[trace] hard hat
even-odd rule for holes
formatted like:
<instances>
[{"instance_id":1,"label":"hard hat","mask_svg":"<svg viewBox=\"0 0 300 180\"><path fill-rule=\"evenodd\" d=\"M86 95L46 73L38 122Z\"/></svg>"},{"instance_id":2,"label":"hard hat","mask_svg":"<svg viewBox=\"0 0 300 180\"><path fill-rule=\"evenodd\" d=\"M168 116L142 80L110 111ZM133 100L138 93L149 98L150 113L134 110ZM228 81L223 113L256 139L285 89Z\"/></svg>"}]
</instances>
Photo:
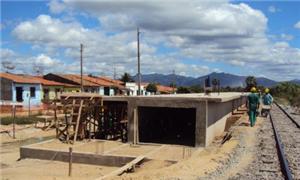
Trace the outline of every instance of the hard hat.
<instances>
[{"instance_id":1,"label":"hard hat","mask_svg":"<svg viewBox=\"0 0 300 180\"><path fill-rule=\"evenodd\" d=\"M250 91L252 92L256 92L256 88L254 87L252 87Z\"/></svg>"},{"instance_id":2,"label":"hard hat","mask_svg":"<svg viewBox=\"0 0 300 180\"><path fill-rule=\"evenodd\" d=\"M267 88L265 89L265 93L269 93L270 90Z\"/></svg>"}]
</instances>

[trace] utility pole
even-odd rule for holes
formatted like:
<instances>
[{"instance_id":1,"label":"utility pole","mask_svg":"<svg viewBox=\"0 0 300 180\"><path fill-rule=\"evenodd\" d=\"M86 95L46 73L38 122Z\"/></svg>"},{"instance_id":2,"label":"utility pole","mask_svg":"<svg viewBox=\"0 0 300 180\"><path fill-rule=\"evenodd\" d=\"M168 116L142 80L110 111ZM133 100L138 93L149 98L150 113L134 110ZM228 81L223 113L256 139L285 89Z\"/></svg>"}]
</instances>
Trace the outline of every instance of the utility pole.
<instances>
[{"instance_id":1,"label":"utility pole","mask_svg":"<svg viewBox=\"0 0 300 180\"><path fill-rule=\"evenodd\" d=\"M114 70L113 75L114 80L116 80L116 67L114 65L113 70Z\"/></svg>"},{"instance_id":2,"label":"utility pole","mask_svg":"<svg viewBox=\"0 0 300 180\"><path fill-rule=\"evenodd\" d=\"M80 65L81 79L81 92L84 92L83 85L83 58L82 60L83 55L82 57L83 51L83 44L80 44Z\"/></svg>"},{"instance_id":3,"label":"utility pole","mask_svg":"<svg viewBox=\"0 0 300 180\"><path fill-rule=\"evenodd\" d=\"M172 85L173 89L173 94L175 94L175 87L176 79L175 70L173 70L173 81Z\"/></svg>"},{"instance_id":4,"label":"utility pole","mask_svg":"<svg viewBox=\"0 0 300 180\"><path fill-rule=\"evenodd\" d=\"M137 52L138 68L138 95L141 95L141 80L140 65L140 47L139 40L140 42L139 38L140 34L139 28L137 28Z\"/></svg>"}]
</instances>

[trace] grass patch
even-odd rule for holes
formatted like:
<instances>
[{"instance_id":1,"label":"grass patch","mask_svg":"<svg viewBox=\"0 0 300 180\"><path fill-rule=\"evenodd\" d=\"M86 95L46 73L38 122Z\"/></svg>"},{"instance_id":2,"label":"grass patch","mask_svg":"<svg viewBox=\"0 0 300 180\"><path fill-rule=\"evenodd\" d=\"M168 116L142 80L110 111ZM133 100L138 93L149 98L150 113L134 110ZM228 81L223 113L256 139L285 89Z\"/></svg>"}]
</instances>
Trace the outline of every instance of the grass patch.
<instances>
[{"instance_id":1,"label":"grass patch","mask_svg":"<svg viewBox=\"0 0 300 180\"><path fill-rule=\"evenodd\" d=\"M32 124L38 121L40 121L44 120L35 116L31 116L29 117L15 117L15 123L18 124ZM3 125L8 125L13 123L13 117L3 117L2 119L1 117L0 124Z\"/></svg>"}]
</instances>

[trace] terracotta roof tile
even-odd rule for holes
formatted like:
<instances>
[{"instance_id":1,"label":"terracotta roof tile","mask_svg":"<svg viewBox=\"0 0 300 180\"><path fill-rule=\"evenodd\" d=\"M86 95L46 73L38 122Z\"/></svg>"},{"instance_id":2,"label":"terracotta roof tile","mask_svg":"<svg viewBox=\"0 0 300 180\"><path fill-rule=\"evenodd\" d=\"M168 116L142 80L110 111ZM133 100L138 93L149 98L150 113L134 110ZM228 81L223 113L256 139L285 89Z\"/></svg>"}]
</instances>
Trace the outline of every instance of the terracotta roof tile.
<instances>
[{"instance_id":1,"label":"terracotta roof tile","mask_svg":"<svg viewBox=\"0 0 300 180\"><path fill-rule=\"evenodd\" d=\"M65 83L58 82L45 79L43 77L39 76L31 76L31 78L35 79L41 83L42 85L49 86L64 86L69 87L73 87L76 85L73 85Z\"/></svg>"},{"instance_id":2,"label":"terracotta roof tile","mask_svg":"<svg viewBox=\"0 0 300 180\"><path fill-rule=\"evenodd\" d=\"M39 83L41 82L36 79L32 78L29 76L23 75L19 75L8 73L0 73L0 77L3 78L4 78L14 81L12 82L21 83L36 84L41 84Z\"/></svg>"},{"instance_id":3,"label":"terracotta roof tile","mask_svg":"<svg viewBox=\"0 0 300 180\"><path fill-rule=\"evenodd\" d=\"M165 93L172 93L173 92L173 88L168 86L158 85L156 85L157 89L157 91ZM140 83L146 88L147 87L149 83ZM175 90L176 92L176 87Z\"/></svg>"},{"instance_id":4,"label":"terracotta roof tile","mask_svg":"<svg viewBox=\"0 0 300 180\"><path fill-rule=\"evenodd\" d=\"M78 84L81 84L81 80L80 75L70 74L55 74L61 77L69 80L74 82ZM89 81L83 78L83 86L98 87L99 85L95 83Z\"/></svg>"}]
</instances>

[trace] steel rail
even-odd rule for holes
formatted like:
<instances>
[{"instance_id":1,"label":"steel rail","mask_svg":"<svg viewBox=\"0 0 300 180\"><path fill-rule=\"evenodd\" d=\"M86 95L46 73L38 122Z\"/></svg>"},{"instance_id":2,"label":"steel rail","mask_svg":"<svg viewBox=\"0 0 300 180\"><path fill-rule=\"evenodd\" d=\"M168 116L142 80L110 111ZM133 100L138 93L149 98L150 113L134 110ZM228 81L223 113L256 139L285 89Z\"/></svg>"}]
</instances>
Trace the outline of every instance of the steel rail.
<instances>
[{"instance_id":1,"label":"steel rail","mask_svg":"<svg viewBox=\"0 0 300 180\"><path fill-rule=\"evenodd\" d=\"M275 137L277 150L279 159L280 159L280 163L282 172L287 180L291 180L293 179L291 173L288 163L287 159L286 159L284 150L279 136L273 121L271 113L270 114L270 119L272 126Z\"/></svg>"},{"instance_id":2,"label":"steel rail","mask_svg":"<svg viewBox=\"0 0 300 180\"><path fill-rule=\"evenodd\" d=\"M295 119L288 114L290 113L287 113L275 100L274 103L275 103L278 108L279 106L279 110L280 108L282 112L297 126L297 128L300 128L300 127L299 123L294 120Z\"/></svg>"}]
</instances>

